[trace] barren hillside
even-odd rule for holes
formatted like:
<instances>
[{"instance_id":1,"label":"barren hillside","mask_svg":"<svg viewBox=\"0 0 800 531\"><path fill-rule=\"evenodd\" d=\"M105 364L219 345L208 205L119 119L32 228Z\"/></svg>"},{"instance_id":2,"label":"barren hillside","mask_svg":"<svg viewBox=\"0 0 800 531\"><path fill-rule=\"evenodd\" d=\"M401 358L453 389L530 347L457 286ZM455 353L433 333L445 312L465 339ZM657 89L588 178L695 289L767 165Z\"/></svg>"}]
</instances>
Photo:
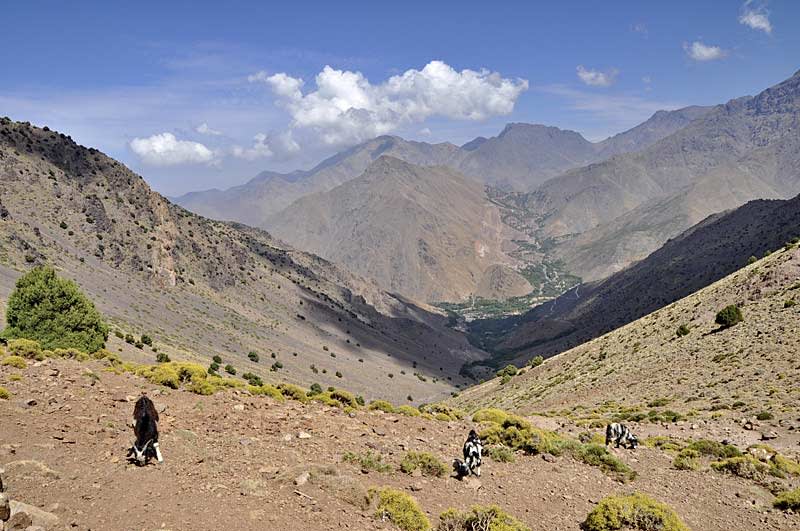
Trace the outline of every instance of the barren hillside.
<instances>
[{"instance_id":1,"label":"barren hillside","mask_svg":"<svg viewBox=\"0 0 800 531\"><path fill-rule=\"evenodd\" d=\"M0 307L22 271L38 263L49 263L80 284L119 331L137 336L147 332L161 349L176 358L207 361L215 354L231 360L239 372L254 372L268 379L277 378L300 382L344 385L368 396L384 394L398 400L408 396L428 402L453 391L463 361L483 357L459 333L445 328L446 317L391 295L311 254L298 252L257 229L205 219L172 204L149 189L143 179L98 151L79 146L62 134L3 119L0 130ZM155 358L155 353L127 347L127 356ZM257 364L246 357L252 350L261 357ZM392 385L375 385L376 378Z\"/></svg>"}]
</instances>

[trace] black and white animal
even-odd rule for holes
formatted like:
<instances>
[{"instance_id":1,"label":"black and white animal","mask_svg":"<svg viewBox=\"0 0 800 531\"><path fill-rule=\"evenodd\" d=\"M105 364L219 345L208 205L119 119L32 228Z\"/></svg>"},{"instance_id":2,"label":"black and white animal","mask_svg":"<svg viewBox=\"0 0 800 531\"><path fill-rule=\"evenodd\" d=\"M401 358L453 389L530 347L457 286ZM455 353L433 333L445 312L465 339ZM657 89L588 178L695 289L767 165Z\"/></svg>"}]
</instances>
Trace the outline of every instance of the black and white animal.
<instances>
[{"instance_id":1,"label":"black and white animal","mask_svg":"<svg viewBox=\"0 0 800 531\"><path fill-rule=\"evenodd\" d=\"M158 441L159 436L158 431L158 425L159 415L152 401L148 397L143 395L137 401L134 408L134 421L135 419L134 431L136 439L131 449L129 450L128 457L132 457L136 464L140 466L148 464L149 460L154 457L159 463L163 462Z\"/></svg>"},{"instance_id":2,"label":"black and white animal","mask_svg":"<svg viewBox=\"0 0 800 531\"><path fill-rule=\"evenodd\" d=\"M619 448L621 446L625 448L634 449L638 446L638 438L631 432L627 426L617 423L612 423L607 425L606 430L606 434L605 445L608 446L611 442L615 442L615 447Z\"/></svg>"},{"instance_id":3,"label":"black and white animal","mask_svg":"<svg viewBox=\"0 0 800 531\"><path fill-rule=\"evenodd\" d=\"M465 462L460 459L454 459L453 464L453 469L457 479L461 480L465 477L470 475L471 471L469 467Z\"/></svg>"},{"instance_id":4,"label":"black and white animal","mask_svg":"<svg viewBox=\"0 0 800 531\"><path fill-rule=\"evenodd\" d=\"M477 476L481 476L481 467L483 446L477 433L474 429L471 430L463 447L463 451L464 463L471 473Z\"/></svg>"}]
</instances>

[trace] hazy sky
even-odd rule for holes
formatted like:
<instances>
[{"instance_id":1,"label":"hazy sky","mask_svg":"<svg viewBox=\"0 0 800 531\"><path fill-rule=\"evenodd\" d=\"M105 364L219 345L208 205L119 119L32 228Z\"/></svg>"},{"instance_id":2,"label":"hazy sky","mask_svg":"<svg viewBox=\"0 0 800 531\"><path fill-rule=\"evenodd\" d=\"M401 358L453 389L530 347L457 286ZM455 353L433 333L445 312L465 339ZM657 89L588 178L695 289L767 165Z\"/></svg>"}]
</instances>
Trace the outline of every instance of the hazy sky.
<instances>
[{"instance_id":1,"label":"hazy sky","mask_svg":"<svg viewBox=\"0 0 800 531\"><path fill-rule=\"evenodd\" d=\"M126 163L163 193L174 195L192 190L240 184L264 169L283 171L312 166L326 156L377 134L395 134L418 141L463 143L479 135L493 136L511 121L542 123L576 130L595 141L640 123L657 110L693 104L713 104L757 92L792 75L800 66L800 1L536 2L407 1L403 2L242 2L118 2L25 0L3 6L0 45L0 115L55 128Z\"/></svg>"}]
</instances>

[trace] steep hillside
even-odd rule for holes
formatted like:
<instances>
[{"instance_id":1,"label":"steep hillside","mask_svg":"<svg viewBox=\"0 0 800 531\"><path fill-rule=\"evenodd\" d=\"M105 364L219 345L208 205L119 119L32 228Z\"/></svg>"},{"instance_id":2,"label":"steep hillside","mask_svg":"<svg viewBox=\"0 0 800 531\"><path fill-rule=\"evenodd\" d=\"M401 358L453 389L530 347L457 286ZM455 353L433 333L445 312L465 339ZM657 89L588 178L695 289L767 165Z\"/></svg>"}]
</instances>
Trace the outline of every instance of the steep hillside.
<instances>
[{"instance_id":1,"label":"steep hillside","mask_svg":"<svg viewBox=\"0 0 800 531\"><path fill-rule=\"evenodd\" d=\"M738 206L752 198L789 198L800 192L800 152L797 131L800 126L800 71L791 78L753 97L741 98L716 107L677 132L636 153L616 156L606 161L568 172L545 183L529 196L528 208L541 218L544 233L554 238L585 233L558 251L570 265L573 273L590 280L603 277L648 254L667 239L714 212Z\"/></svg>"},{"instance_id":2,"label":"steep hillside","mask_svg":"<svg viewBox=\"0 0 800 531\"><path fill-rule=\"evenodd\" d=\"M522 361L536 355L549 356L575 346L628 323L692 293L739 269L752 256L761 257L800 235L800 195L790 200L763 200L753 201L735 210L712 216L672 240L643 260L601 281L582 284L550 302L540 305L521 317L497 322L476 323L475 327L487 342L500 352Z\"/></svg>"},{"instance_id":3,"label":"steep hillside","mask_svg":"<svg viewBox=\"0 0 800 531\"><path fill-rule=\"evenodd\" d=\"M285 175L272 172L264 172L245 184L222 191L212 190L189 193L175 199L176 203L196 213L215 219L239 221L255 227L270 228L266 219L287 207L298 198L315 193L328 191L362 174L370 164L383 155L396 157L413 164L428 165L446 165L459 151L458 147L449 143L433 144L409 141L393 136L381 136L349 149L325 160L309 171L298 171Z\"/></svg>"},{"instance_id":4,"label":"steep hillside","mask_svg":"<svg viewBox=\"0 0 800 531\"><path fill-rule=\"evenodd\" d=\"M489 405L526 413L535 411L566 410L569 415L602 417L607 414L648 412L648 408L666 407L681 414L723 415L732 417L764 411L777 418L794 422L800 409L800 397L796 383L800 377L797 353L800 346L800 248L795 244L781 249L674 303L553 358L504 384L497 379L463 392L454 402L460 406L471 408ZM740 307L745 321L723 330L715 323L715 314L731 303ZM648 279L652 282L670 282L669 277L661 279L655 271Z\"/></svg>"},{"instance_id":5,"label":"steep hillside","mask_svg":"<svg viewBox=\"0 0 800 531\"><path fill-rule=\"evenodd\" d=\"M311 195L299 200L267 222L274 234L300 248L309 250L377 282L388 290L419 300L432 301L460 300L476 292L480 284L480 292L494 299L528 293L530 286L524 278L508 267L516 262L506 254L516 233L501 222L499 209L490 203L482 186L445 167L424 167L413 165L392 157L382 156L359 177L326 193ZM498 274L491 266L504 266L505 280L487 278Z\"/></svg>"},{"instance_id":6,"label":"steep hillside","mask_svg":"<svg viewBox=\"0 0 800 531\"><path fill-rule=\"evenodd\" d=\"M118 330L138 336L145 332L154 338L159 349L175 358L205 361L218 354L241 371L303 383L317 381L325 385L342 385L368 396L387 395L399 400L409 396L428 402L450 392L458 380L457 373L464 361L484 356L469 346L459 333L445 329L446 317L391 295L311 254L298 252L257 229L205 219L176 206L150 190L144 180L96 150L79 146L62 134L2 118L0 132L0 306L4 306L16 278L33 264L48 263L79 283ZM156 354L124 346L125 356L154 359ZM258 364L247 359L250 350L260 355ZM375 385L376 379L392 385Z\"/></svg>"}]
</instances>

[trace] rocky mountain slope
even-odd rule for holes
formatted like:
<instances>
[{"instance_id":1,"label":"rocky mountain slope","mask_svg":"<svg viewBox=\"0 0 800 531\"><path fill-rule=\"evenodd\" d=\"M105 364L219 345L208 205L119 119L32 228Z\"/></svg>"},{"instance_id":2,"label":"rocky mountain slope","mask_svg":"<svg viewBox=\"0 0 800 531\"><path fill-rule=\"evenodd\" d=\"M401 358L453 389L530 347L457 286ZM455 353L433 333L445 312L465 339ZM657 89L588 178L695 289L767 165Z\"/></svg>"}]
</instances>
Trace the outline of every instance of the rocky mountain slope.
<instances>
[{"instance_id":1,"label":"rocky mountain slope","mask_svg":"<svg viewBox=\"0 0 800 531\"><path fill-rule=\"evenodd\" d=\"M369 488L391 487L414 498L435 527L441 513L450 508L464 512L474 505L497 505L534 531L575 530L602 497L639 491L668 504L694 531L783 530L796 527L798 516L771 508L775 496L755 482L711 470L675 470L670 453L643 446L635 451L612 450L613 454L636 471L636 479L623 484L594 467L567 456L513 454L514 462L498 462L485 456L481 477L464 480L402 472L398 467L408 451L428 452L446 463L458 455L469 428L487 428L465 420L447 422L360 409L348 413L339 408L232 393L203 396L157 387L131 375L110 373L101 363L48 360L20 370L0 365L0 383L13 394L7 400L0 399L0 425L13 428L0 430L0 472L10 498L34 508L45 529L229 529L308 529L393 530L400 529L379 514L374 503L367 502ZM160 412L160 445L165 462L141 467L125 463L125 455L134 438L130 424L134 399L146 391ZM726 437L743 448L757 440L757 434L727 420L709 419L696 419L697 429L689 430L687 425L631 424L640 436L670 435L677 440ZM575 437L584 430L565 418L530 417L535 425ZM764 425L780 434L771 444L791 455L794 433L772 421ZM348 451L358 457L372 455L363 465L344 460ZM384 464L382 472L368 464Z\"/></svg>"},{"instance_id":2,"label":"rocky mountain slope","mask_svg":"<svg viewBox=\"0 0 800 531\"><path fill-rule=\"evenodd\" d=\"M558 355L504 384L497 379L464 392L453 402L462 407L494 406L525 413L567 409L570 415L602 417L607 414L638 413L649 414L648 408L658 412L664 407L684 415L704 413L736 417L745 412L769 412L764 418L780 418L794 423L800 406L796 383L800 375L797 352L800 347L800 246L790 244L704 288L615 330ZM724 329L715 323L715 314L732 303L740 307L744 321ZM671 282L670 276L659 277L657 270L645 278L652 283ZM627 293L633 298L641 297L636 289L644 290L644 276ZM710 275L713 268L694 270L699 275ZM607 291L586 296L601 298L609 295ZM702 229L695 231L702 239ZM683 279L675 277L676 286ZM598 303L594 311L603 309Z\"/></svg>"},{"instance_id":3,"label":"rocky mountain slope","mask_svg":"<svg viewBox=\"0 0 800 531\"><path fill-rule=\"evenodd\" d=\"M527 207L542 219L542 232L552 237L579 236L561 247L559 253L573 273L590 280L601 278L650 253L668 239L713 213L738 206L749 200L759 198L789 198L800 192L800 143L797 132L800 125L800 77L800 72L754 97L743 97L716 107L677 132L636 153L619 156L566 173L547 182L529 196Z\"/></svg>"},{"instance_id":4,"label":"rocky mountain slope","mask_svg":"<svg viewBox=\"0 0 800 531\"><path fill-rule=\"evenodd\" d=\"M575 346L628 323L701 289L744 266L750 257L761 257L800 236L800 195L790 200L764 200L752 201L734 210L712 216L673 239L645 259L601 281L581 284L552 301L540 305L523 316L502 321L475 324L486 343L505 355L525 359L537 355L549 356Z\"/></svg>"},{"instance_id":5,"label":"rocky mountain slope","mask_svg":"<svg viewBox=\"0 0 800 531\"><path fill-rule=\"evenodd\" d=\"M460 333L446 329L446 316L396 297L316 256L294 250L264 232L241 225L208 220L178 207L151 191L142 178L96 150L79 146L62 134L2 118L0 125L0 302L2 309L17 277L34 264L50 263L86 291L119 332L151 335L160 350L177 359L193 359L206 363L212 355L220 355L242 372L303 383L315 381L325 385L342 385L368 396L386 394L398 400L411 396L416 400L431 401L454 390L462 363L485 356L468 344ZM124 345L125 356L154 359L155 353ZM250 350L259 354L260 362L248 360ZM374 385L377 379L391 385Z\"/></svg>"},{"instance_id":6,"label":"rocky mountain slope","mask_svg":"<svg viewBox=\"0 0 800 531\"><path fill-rule=\"evenodd\" d=\"M328 192L304 197L267 222L276 236L339 264L360 275L372 279L389 291L397 292L416 300L433 301L461 300L477 291L492 299L526 294L531 288L527 281L510 267L517 262L505 253L514 246L510 241L519 235L501 221L499 209L489 201L482 185L444 167L418 166L384 155L371 164L361 176Z\"/></svg>"}]
</instances>

